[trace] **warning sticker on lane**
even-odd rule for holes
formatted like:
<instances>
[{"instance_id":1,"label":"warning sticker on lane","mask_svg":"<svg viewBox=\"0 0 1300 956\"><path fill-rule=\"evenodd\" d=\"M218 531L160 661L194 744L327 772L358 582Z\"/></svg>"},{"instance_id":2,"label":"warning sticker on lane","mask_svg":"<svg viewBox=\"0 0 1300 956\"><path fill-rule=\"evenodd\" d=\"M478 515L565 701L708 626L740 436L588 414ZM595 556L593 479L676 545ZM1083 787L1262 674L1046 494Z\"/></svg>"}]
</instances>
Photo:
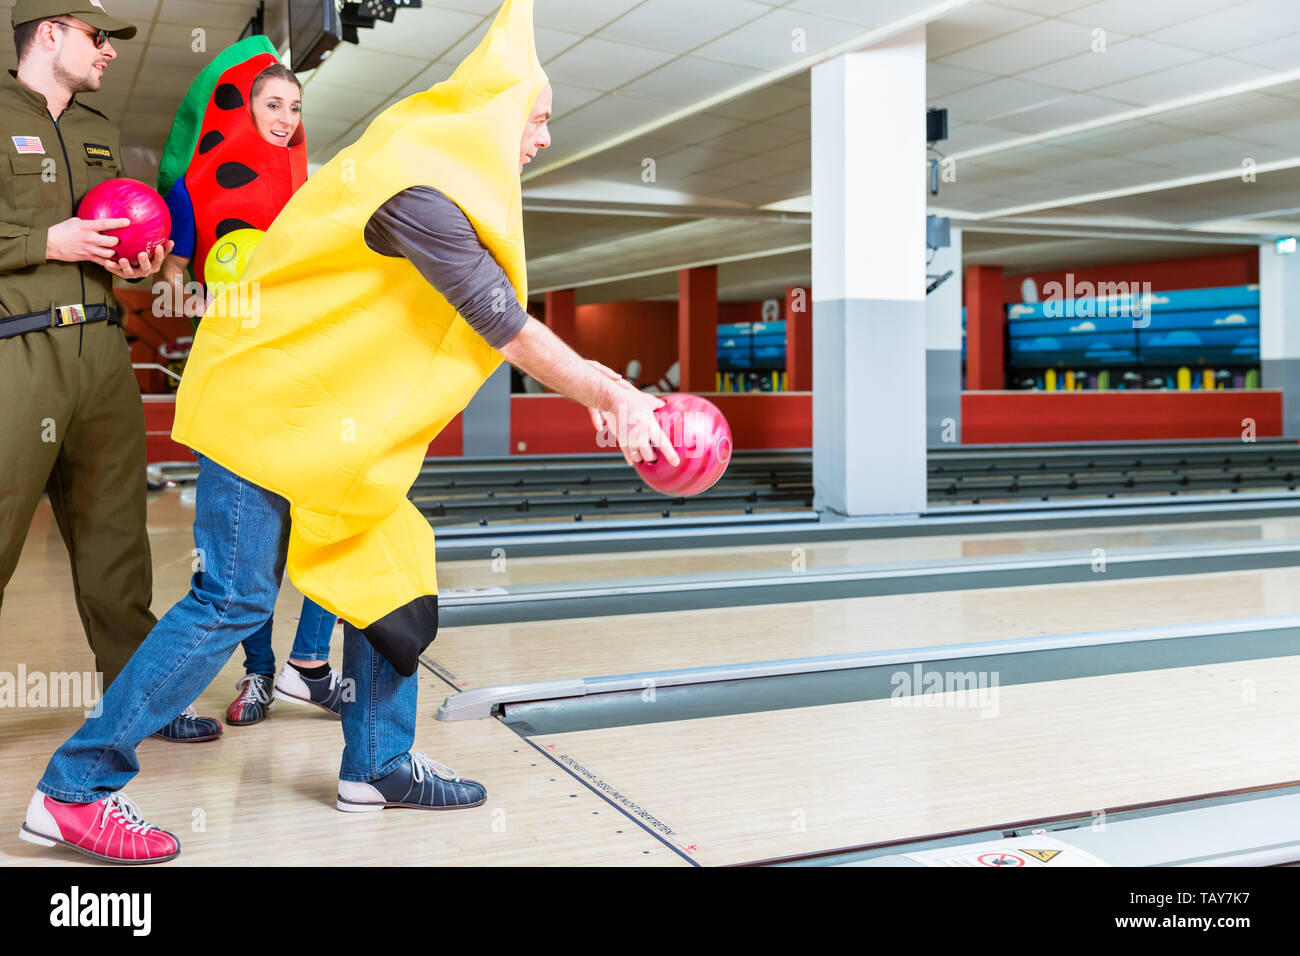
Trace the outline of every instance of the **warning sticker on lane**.
<instances>
[{"instance_id":1,"label":"warning sticker on lane","mask_svg":"<svg viewBox=\"0 0 1300 956\"><path fill-rule=\"evenodd\" d=\"M930 867L984 867L988 868L1063 867L1104 867L1110 864L1087 852L1050 837L1035 835L1028 837L1022 837L942 848L903 854L906 858Z\"/></svg>"}]
</instances>

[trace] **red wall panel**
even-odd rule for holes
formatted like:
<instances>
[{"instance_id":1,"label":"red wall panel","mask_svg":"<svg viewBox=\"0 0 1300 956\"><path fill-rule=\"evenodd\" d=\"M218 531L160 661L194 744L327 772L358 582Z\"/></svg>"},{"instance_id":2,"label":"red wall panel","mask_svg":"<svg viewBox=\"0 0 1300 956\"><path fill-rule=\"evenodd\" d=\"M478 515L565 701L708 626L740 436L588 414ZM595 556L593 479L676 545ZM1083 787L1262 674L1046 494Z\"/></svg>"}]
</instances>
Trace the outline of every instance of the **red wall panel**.
<instances>
[{"instance_id":1,"label":"red wall panel","mask_svg":"<svg viewBox=\"0 0 1300 956\"><path fill-rule=\"evenodd\" d=\"M1279 437L1282 433L1282 392L1273 390L1218 390L1202 392L1085 391L1053 393L1029 392L964 392L962 398L962 441L966 444L1188 439L1203 438L1242 438L1244 419L1254 419L1256 437Z\"/></svg>"},{"instance_id":2,"label":"red wall panel","mask_svg":"<svg viewBox=\"0 0 1300 956\"><path fill-rule=\"evenodd\" d=\"M1058 282L1065 288L1067 271L1072 273L1075 287L1084 282L1096 284L1102 282L1151 283L1152 291L1244 285L1259 282L1259 258L1257 249L1252 247L1239 253L1129 263L1003 276L1003 301L1010 303L1022 302L1021 284L1026 277L1034 279L1041 299L1044 295L1043 288L1048 282Z\"/></svg>"}]
</instances>

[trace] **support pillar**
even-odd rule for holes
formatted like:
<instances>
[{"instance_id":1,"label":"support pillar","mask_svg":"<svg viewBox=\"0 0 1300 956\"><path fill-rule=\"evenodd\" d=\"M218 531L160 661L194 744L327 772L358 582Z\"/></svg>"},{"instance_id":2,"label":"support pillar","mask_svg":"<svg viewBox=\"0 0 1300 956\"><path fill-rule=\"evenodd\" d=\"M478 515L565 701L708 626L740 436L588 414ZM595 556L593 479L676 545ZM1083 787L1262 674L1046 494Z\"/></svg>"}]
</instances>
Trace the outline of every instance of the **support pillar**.
<instances>
[{"instance_id":1,"label":"support pillar","mask_svg":"<svg viewBox=\"0 0 1300 956\"><path fill-rule=\"evenodd\" d=\"M680 376L679 392L712 392L716 390L718 305L717 298L717 266L709 266L679 271L678 329L678 356Z\"/></svg>"},{"instance_id":2,"label":"support pillar","mask_svg":"<svg viewBox=\"0 0 1300 956\"><path fill-rule=\"evenodd\" d=\"M842 55L812 68L813 457L814 507L826 512L856 516L922 513L927 506L925 249L926 71L925 29L921 26L864 51Z\"/></svg>"},{"instance_id":3,"label":"support pillar","mask_svg":"<svg viewBox=\"0 0 1300 956\"><path fill-rule=\"evenodd\" d=\"M926 320L927 443L929 447L950 447L961 442L962 340L962 238L960 229L951 229L950 247L937 250L927 270L928 274L937 277L951 271L952 275L926 297Z\"/></svg>"},{"instance_id":4,"label":"support pillar","mask_svg":"<svg viewBox=\"0 0 1300 956\"><path fill-rule=\"evenodd\" d=\"M1275 244L1260 244L1259 255L1261 387L1283 390L1283 435L1294 440L1300 437L1300 253L1277 254Z\"/></svg>"},{"instance_id":5,"label":"support pillar","mask_svg":"<svg viewBox=\"0 0 1300 956\"><path fill-rule=\"evenodd\" d=\"M791 287L786 289L784 313L786 322L787 348L786 362L787 380L787 391L812 391L812 294L810 289L805 287Z\"/></svg>"},{"instance_id":6,"label":"support pillar","mask_svg":"<svg viewBox=\"0 0 1300 956\"><path fill-rule=\"evenodd\" d=\"M1005 360L1004 349L1006 318L1003 297L1003 267L983 265L966 268L965 275L967 365L967 391L1002 390L1005 386Z\"/></svg>"}]
</instances>

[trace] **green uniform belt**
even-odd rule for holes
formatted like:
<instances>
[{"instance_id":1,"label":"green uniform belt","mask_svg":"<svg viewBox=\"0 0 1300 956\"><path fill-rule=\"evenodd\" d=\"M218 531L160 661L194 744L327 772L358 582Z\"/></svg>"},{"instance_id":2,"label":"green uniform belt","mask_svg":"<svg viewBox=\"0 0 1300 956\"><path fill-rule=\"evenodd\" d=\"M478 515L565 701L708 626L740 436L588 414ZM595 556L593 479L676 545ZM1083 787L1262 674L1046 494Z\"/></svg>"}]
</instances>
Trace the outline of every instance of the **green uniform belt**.
<instances>
[{"instance_id":1,"label":"green uniform belt","mask_svg":"<svg viewBox=\"0 0 1300 956\"><path fill-rule=\"evenodd\" d=\"M45 311L16 316L0 317L0 339L8 338L43 329L101 321L109 321L116 324L118 320L117 311L101 303L87 307L80 304L66 306L57 306Z\"/></svg>"}]
</instances>

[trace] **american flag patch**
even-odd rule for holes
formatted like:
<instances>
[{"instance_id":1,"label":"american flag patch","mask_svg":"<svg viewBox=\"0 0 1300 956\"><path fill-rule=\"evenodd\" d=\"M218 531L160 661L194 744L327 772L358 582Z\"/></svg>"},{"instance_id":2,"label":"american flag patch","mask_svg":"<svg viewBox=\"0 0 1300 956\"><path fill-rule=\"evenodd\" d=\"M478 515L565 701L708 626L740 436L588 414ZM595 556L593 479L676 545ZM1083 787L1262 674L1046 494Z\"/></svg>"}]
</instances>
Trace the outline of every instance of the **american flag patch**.
<instances>
[{"instance_id":1,"label":"american flag patch","mask_svg":"<svg viewBox=\"0 0 1300 956\"><path fill-rule=\"evenodd\" d=\"M44 154L45 152L41 139L35 136L13 136L12 140L19 154Z\"/></svg>"}]
</instances>

